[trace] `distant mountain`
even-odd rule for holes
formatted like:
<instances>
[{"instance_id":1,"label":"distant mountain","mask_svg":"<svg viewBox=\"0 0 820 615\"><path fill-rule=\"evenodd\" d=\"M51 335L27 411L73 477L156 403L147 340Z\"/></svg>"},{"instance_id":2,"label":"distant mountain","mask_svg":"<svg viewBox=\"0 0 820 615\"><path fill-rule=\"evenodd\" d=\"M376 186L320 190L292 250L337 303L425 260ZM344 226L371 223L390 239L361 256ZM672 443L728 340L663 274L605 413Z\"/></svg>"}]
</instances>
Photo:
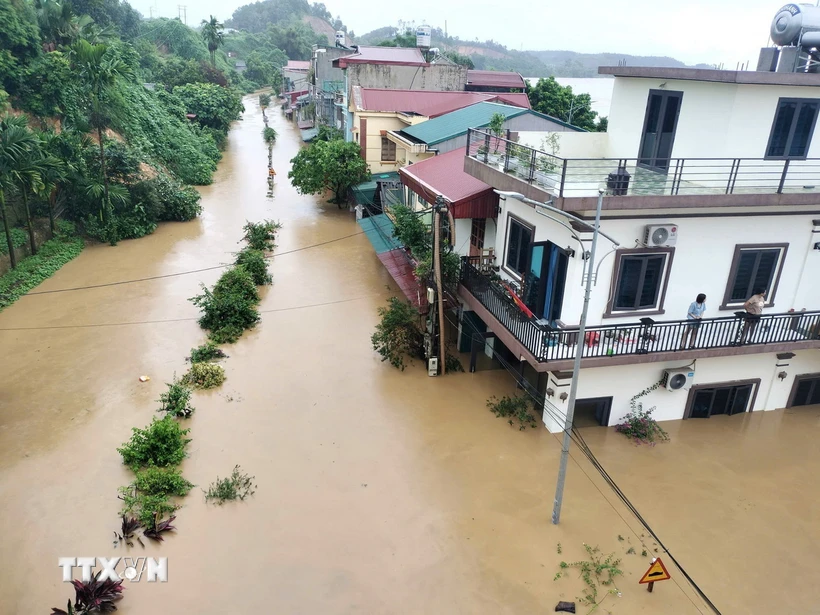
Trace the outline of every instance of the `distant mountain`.
<instances>
[{"instance_id":1,"label":"distant mountain","mask_svg":"<svg viewBox=\"0 0 820 615\"><path fill-rule=\"evenodd\" d=\"M544 50L540 51L527 51L527 53L535 57L545 65L552 75L560 77L598 77L598 66L617 66L619 63L634 67L688 67L685 63L667 56L637 56L625 54L609 53L584 53L562 50ZM690 67L697 68L713 68L705 64L698 64ZM534 77L542 75L526 75Z\"/></svg>"}]
</instances>

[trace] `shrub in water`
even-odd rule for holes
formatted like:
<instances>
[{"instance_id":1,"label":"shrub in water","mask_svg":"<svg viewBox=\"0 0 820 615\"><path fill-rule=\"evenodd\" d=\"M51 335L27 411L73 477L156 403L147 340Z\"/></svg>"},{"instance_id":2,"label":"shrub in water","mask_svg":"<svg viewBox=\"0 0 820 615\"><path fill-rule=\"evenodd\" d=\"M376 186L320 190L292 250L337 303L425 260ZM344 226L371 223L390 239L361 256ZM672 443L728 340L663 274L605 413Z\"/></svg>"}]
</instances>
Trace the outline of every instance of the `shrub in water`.
<instances>
[{"instance_id":1,"label":"shrub in water","mask_svg":"<svg viewBox=\"0 0 820 615\"><path fill-rule=\"evenodd\" d=\"M200 327L211 331L211 340L217 343L233 343L239 338L244 330L252 327L259 321L259 314L256 307L259 301L258 291L251 275L243 266L237 266L223 273L212 291L203 286L203 293L190 299L195 305L201 309L203 314L199 321Z\"/></svg>"},{"instance_id":2,"label":"shrub in water","mask_svg":"<svg viewBox=\"0 0 820 615\"><path fill-rule=\"evenodd\" d=\"M271 220L264 220L257 223L247 222L243 228L244 234L243 239L248 242L249 247L258 250L267 251L271 251L276 247L274 242L277 231L281 229L281 225Z\"/></svg>"},{"instance_id":3,"label":"shrub in water","mask_svg":"<svg viewBox=\"0 0 820 615\"><path fill-rule=\"evenodd\" d=\"M395 297L391 297L388 301L389 305L378 309L381 320L371 338L372 347L382 356L382 361L389 361L391 365L401 370L405 369L405 357L422 357L423 337L416 324L418 317L418 313L412 305Z\"/></svg>"},{"instance_id":4,"label":"shrub in water","mask_svg":"<svg viewBox=\"0 0 820 615\"><path fill-rule=\"evenodd\" d=\"M665 441L669 440L669 436L651 415L654 409L654 407L644 411L642 405L638 403L638 407L628 413L620 424L616 425L616 431L623 434L632 439L638 444L643 443L653 445L659 441Z\"/></svg>"},{"instance_id":5,"label":"shrub in water","mask_svg":"<svg viewBox=\"0 0 820 615\"><path fill-rule=\"evenodd\" d=\"M132 428L133 434L130 440L117 449L123 458L123 462L135 471L142 467L154 466L165 467L171 465L178 465L185 458L185 448L190 440L185 438L189 430L183 429L171 416L167 416L162 419L154 419L150 425L144 429Z\"/></svg>"},{"instance_id":6,"label":"shrub in water","mask_svg":"<svg viewBox=\"0 0 820 615\"><path fill-rule=\"evenodd\" d=\"M242 472L238 465L234 467L230 477L223 479L218 478L215 482L211 484L205 496L206 500L214 500L219 504L236 499L243 500L247 497L254 494L256 486L253 482L254 477Z\"/></svg>"},{"instance_id":7,"label":"shrub in water","mask_svg":"<svg viewBox=\"0 0 820 615\"><path fill-rule=\"evenodd\" d=\"M519 430L525 430L528 424L531 428L537 427L536 418L530 411L531 405L531 401L524 397L517 397L503 396L500 400L495 397L491 397L487 402L488 408L498 417L509 418L508 422L510 426L514 426L514 419L518 421L519 425Z\"/></svg>"},{"instance_id":8,"label":"shrub in water","mask_svg":"<svg viewBox=\"0 0 820 615\"><path fill-rule=\"evenodd\" d=\"M271 284L272 278L268 271L268 262L263 252L249 247L246 247L237 254L235 264L243 266L250 274L255 284L259 286Z\"/></svg>"},{"instance_id":9,"label":"shrub in water","mask_svg":"<svg viewBox=\"0 0 820 615\"><path fill-rule=\"evenodd\" d=\"M191 363L196 363L212 361L217 359L226 358L227 356L217 345L210 341L209 341L202 345L192 349L190 359Z\"/></svg>"},{"instance_id":10,"label":"shrub in water","mask_svg":"<svg viewBox=\"0 0 820 615\"><path fill-rule=\"evenodd\" d=\"M162 394L159 400L160 404L159 412L165 412L169 415L182 418L188 418L193 413L194 409L190 404L191 394L191 390L181 382L174 378L173 382L167 384L168 390Z\"/></svg>"},{"instance_id":11,"label":"shrub in water","mask_svg":"<svg viewBox=\"0 0 820 615\"><path fill-rule=\"evenodd\" d=\"M182 477L178 469L149 467L137 473L135 481L129 486L120 488L121 498L124 502L123 514L132 514L143 526L148 527L152 525L155 518L160 518L175 511L179 506L170 501L170 497L186 495L194 485Z\"/></svg>"},{"instance_id":12,"label":"shrub in water","mask_svg":"<svg viewBox=\"0 0 820 615\"><path fill-rule=\"evenodd\" d=\"M224 370L220 365L204 362L192 364L191 369L187 372L183 378L184 383L199 389L209 389L219 386L224 382L226 378Z\"/></svg>"}]
</instances>

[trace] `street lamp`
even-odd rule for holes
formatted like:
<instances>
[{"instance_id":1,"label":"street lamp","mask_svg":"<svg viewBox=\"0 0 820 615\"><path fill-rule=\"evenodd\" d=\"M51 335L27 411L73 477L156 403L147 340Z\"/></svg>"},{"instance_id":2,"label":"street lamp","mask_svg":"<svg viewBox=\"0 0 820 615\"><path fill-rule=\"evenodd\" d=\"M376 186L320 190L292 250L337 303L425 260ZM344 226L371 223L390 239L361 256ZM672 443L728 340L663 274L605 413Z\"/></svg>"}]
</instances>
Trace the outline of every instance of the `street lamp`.
<instances>
[{"instance_id":1,"label":"street lamp","mask_svg":"<svg viewBox=\"0 0 820 615\"><path fill-rule=\"evenodd\" d=\"M588 257L584 301L578 329L578 335L564 429L560 462L552 518L553 524L559 524L571 439L570 435L573 422L578 383L585 340L586 323L591 291L598 237L602 235L616 246L621 245L616 240L600 231L600 221L605 190L599 187L595 221L594 226L574 215L554 207L547 203L541 203L515 192L494 191L501 196L513 198L517 200L545 208L556 214L563 216L593 231L592 242Z\"/></svg>"}]
</instances>

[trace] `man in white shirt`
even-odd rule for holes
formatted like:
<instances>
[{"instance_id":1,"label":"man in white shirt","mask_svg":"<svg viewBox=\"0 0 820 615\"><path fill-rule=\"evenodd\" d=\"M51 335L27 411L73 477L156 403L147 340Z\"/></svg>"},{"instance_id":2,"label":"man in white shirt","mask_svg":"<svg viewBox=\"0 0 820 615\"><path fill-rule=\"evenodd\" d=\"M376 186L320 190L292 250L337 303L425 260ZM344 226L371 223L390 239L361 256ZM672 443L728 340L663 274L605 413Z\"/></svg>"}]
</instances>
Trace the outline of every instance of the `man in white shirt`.
<instances>
[{"instance_id":1,"label":"man in white shirt","mask_svg":"<svg viewBox=\"0 0 820 615\"><path fill-rule=\"evenodd\" d=\"M747 337L752 337L761 317L763 308L765 304L766 289L759 289L743 304L747 314L740 340L741 345L746 342Z\"/></svg>"}]
</instances>

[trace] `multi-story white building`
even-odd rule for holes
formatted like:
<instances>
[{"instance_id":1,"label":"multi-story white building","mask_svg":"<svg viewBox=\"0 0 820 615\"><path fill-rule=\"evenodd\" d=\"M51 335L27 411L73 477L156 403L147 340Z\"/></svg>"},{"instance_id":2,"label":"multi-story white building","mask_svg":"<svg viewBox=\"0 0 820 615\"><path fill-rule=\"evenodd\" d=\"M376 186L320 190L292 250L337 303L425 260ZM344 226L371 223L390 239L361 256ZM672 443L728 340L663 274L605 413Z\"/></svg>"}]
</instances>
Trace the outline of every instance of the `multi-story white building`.
<instances>
[{"instance_id":1,"label":"multi-story white building","mask_svg":"<svg viewBox=\"0 0 820 615\"><path fill-rule=\"evenodd\" d=\"M641 392L661 383L639 401L660 420L703 417L820 403L820 140L815 128L820 106L820 74L811 73L619 67L599 70L615 77L608 133L516 133L507 141L479 129L469 131L464 170L499 191L517 193L593 222L599 187L605 187L601 230L619 245L600 236L578 389L577 424L616 425L630 409L630 401ZM476 262L465 264L459 293L463 303L460 335L477 339L520 368L544 398L544 421L550 430L562 430L584 294L584 273L592 233L549 210L508 197L501 199L497 223L495 271ZM767 293L762 317L755 321L744 317L744 302L760 288ZM687 320L688 308L700 293L706 294L706 313L694 331ZM528 307L522 311L513 295Z\"/></svg>"}]
</instances>

